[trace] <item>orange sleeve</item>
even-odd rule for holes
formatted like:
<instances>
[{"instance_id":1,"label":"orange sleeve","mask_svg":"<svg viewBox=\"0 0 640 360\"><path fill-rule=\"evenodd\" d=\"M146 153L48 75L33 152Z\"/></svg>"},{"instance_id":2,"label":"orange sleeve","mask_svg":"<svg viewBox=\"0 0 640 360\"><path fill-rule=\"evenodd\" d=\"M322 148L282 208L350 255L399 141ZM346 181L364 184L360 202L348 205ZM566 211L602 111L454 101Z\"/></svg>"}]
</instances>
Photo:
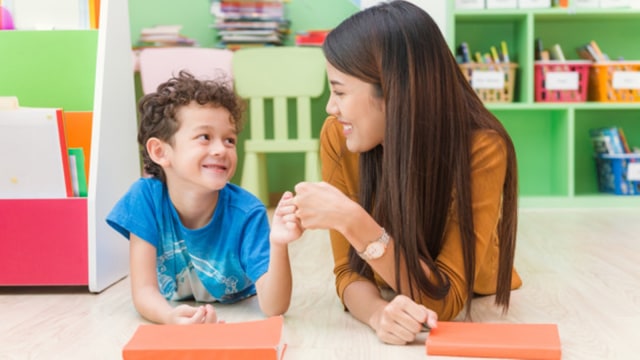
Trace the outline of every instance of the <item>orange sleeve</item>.
<instances>
[{"instance_id":1,"label":"orange sleeve","mask_svg":"<svg viewBox=\"0 0 640 360\"><path fill-rule=\"evenodd\" d=\"M501 211L502 186L504 182L506 171L506 148L502 139L494 132L486 131L475 134L472 147L472 202L476 238L476 278L474 292L480 294L495 294L498 265L498 247L497 226ZM423 304L437 313L440 320L449 320L455 318L464 307L467 297L459 229L457 221L457 211L455 204L451 208L445 232L445 240L442 251L436 260L436 265L449 279L451 283L450 293L443 299L435 300L423 297ZM334 117L330 117L324 122L320 138L320 148L323 180L333 185L357 202L359 181L358 172L358 154L352 153L347 149L341 126ZM349 269L348 255L350 244L341 234L335 231L330 231L330 235L334 259L334 271L337 294L343 302L344 289L354 281L370 281ZM514 269L512 288L521 286L521 280ZM382 283L379 279L375 282L380 286Z\"/></svg>"},{"instance_id":2,"label":"orange sleeve","mask_svg":"<svg viewBox=\"0 0 640 360\"><path fill-rule=\"evenodd\" d=\"M320 136L320 155L322 167L322 180L334 186L353 200L357 201L359 181L358 172L358 154L350 152L346 147L346 142L342 131L342 126L335 117L329 116L323 125ZM344 291L349 284L356 281L369 281L349 268L349 254L350 244L343 235L335 230L330 230L330 236L334 260L334 270L336 290L339 297L344 302L343 297Z\"/></svg>"},{"instance_id":3,"label":"orange sleeve","mask_svg":"<svg viewBox=\"0 0 640 360\"><path fill-rule=\"evenodd\" d=\"M474 137L472 148L471 180L472 184L472 207L476 239L476 259L474 292L478 294L495 294L496 286L499 258L499 239L497 235L497 227L502 208L502 188L506 173L506 148L504 142L497 133L490 131L478 132ZM445 231L445 240L442 251L436 259L436 265L449 278L451 285L449 293L443 300L426 299L423 304L438 313L440 320L449 320L455 318L464 307L468 297L464 275L464 267L457 213L455 202L450 211ZM514 269L512 288L516 288L521 285L521 281Z\"/></svg>"}]
</instances>

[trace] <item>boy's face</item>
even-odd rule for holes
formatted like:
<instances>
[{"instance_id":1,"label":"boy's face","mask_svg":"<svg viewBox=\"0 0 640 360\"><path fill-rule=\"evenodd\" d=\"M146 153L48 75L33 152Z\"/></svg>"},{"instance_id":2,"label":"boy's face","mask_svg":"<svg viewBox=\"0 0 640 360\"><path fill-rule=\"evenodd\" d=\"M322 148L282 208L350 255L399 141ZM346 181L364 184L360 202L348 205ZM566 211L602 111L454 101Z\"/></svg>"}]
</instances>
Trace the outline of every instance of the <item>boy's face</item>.
<instances>
[{"instance_id":1,"label":"boy's face","mask_svg":"<svg viewBox=\"0 0 640 360\"><path fill-rule=\"evenodd\" d=\"M237 155L236 148L237 138L236 127L230 122L231 116L227 108L208 105L203 106L193 102L188 105L178 109L176 116L179 123L179 130L174 134L172 147L166 144L168 164L164 167L168 182L175 188L209 191L222 189L235 173L237 162Z\"/></svg>"}]
</instances>

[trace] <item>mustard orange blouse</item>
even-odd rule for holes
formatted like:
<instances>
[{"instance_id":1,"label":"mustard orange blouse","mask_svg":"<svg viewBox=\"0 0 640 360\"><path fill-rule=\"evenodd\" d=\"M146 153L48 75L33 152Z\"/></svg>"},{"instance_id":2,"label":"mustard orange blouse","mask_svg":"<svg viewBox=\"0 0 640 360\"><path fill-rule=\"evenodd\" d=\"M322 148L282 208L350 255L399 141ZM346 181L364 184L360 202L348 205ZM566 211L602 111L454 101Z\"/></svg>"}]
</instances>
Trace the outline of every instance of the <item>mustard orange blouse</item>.
<instances>
[{"instance_id":1,"label":"mustard orange blouse","mask_svg":"<svg viewBox=\"0 0 640 360\"><path fill-rule=\"evenodd\" d=\"M498 220L500 216L502 187L506 170L506 150L502 139L493 131L482 131L475 136L472 148L472 188L474 221L476 229L476 277L474 288L476 294L486 295L495 294L496 288L499 253L497 229ZM322 179L340 190L356 202L359 186L358 163L358 154L350 152L346 147L342 126L334 117L328 117L323 126L320 137L321 145ZM436 259L437 266L449 279L451 286L449 294L442 300L426 299L423 304L437 313L440 320L449 320L455 318L464 307L467 297L464 275L464 266L455 206L451 211L445 232L445 241L441 252ZM343 301L344 290L354 281L370 281L350 269L348 255L350 244L339 232L332 230L330 235L334 259L335 284L338 295ZM512 280L512 289L520 287L522 282L514 268ZM378 287L388 287L380 277L375 276Z\"/></svg>"}]
</instances>

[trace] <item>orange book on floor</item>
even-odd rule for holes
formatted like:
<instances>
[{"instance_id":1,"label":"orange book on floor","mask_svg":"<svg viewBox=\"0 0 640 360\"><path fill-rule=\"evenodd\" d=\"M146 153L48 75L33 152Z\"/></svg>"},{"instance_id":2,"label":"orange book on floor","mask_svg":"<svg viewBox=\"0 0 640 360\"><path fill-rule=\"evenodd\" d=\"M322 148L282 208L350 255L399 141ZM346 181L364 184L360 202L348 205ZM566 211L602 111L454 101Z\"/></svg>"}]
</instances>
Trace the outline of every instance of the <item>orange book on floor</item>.
<instances>
[{"instance_id":1,"label":"orange book on floor","mask_svg":"<svg viewBox=\"0 0 640 360\"><path fill-rule=\"evenodd\" d=\"M561 346L557 324L490 323L451 322L439 321L437 328L431 329L426 341L426 354L433 355L525 359L545 359L554 360L561 359Z\"/></svg>"},{"instance_id":2,"label":"orange book on floor","mask_svg":"<svg viewBox=\"0 0 640 360\"><path fill-rule=\"evenodd\" d=\"M134 360L151 359L158 360L170 360L188 359L193 360L216 359L257 360L278 360L282 358L286 346L282 341L283 316L275 316L263 320L229 323L182 325L166 325L150 324L140 325L123 349L123 360Z\"/></svg>"}]
</instances>

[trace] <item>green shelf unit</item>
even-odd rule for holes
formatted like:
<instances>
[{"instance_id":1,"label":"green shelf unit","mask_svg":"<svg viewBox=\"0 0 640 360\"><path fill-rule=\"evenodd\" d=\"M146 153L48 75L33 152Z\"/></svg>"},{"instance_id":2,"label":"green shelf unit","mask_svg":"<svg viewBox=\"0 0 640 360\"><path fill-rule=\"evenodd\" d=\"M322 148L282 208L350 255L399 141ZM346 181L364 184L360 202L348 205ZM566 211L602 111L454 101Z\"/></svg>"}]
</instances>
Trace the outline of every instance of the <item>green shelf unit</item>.
<instances>
[{"instance_id":1,"label":"green shelf unit","mask_svg":"<svg viewBox=\"0 0 640 360\"><path fill-rule=\"evenodd\" d=\"M570 120L567 111L547 109L524 111L515 110L494 110L494 114L499 118L510 134L516 146L516 155L518 160L519 172L520 194L524 196L568 196L570 192L571 163L569 149L564 143L570 130Z\"/></svg>"},{"instance_id":2,"label":"green shelf unit","mask_svg":"<svg viewBox=\"0 0 640 360\"><path fill-rule=\"evenodd\" d=\"M68 111L89 111L93 109L94 93L86 90L95 88L98 30L64 30L50 31L30 30L17 31L3 31L0 35L0 54L14 54L2 57L0 69L0 96L17 96L21 106L32 107L61 107Z\"/></svg>"},{"instance_id":3,"label":"green shelf unit","mask_svg":"<svg viewBox=\"0 0 640 360\"><path fill-rule=\"evenodd\" d=\"M489 52L491 46L499 46L501 41L507 41L511 61L517 63L516 77L513 103L486 103L487 108L503 123L513 139L518 160L521 208L617 208L640 207L640 196L627 196L599 193L589 129L597 127L614 126L622 127L630 145L640 146L640 103L615 103L593 102L567 103L535 102L534 81L534 40L540 37L546 49L557 43L561 45L568 60L578 59L576 48L594 40L611 59L640 60L640 49L637 45L637 25L640 21L640 9L564 9L560 8L534 9L457 10L450 4L447 35L452 51L463 41L468 43L471 51Z\"/></svg>"}]
</instances>

